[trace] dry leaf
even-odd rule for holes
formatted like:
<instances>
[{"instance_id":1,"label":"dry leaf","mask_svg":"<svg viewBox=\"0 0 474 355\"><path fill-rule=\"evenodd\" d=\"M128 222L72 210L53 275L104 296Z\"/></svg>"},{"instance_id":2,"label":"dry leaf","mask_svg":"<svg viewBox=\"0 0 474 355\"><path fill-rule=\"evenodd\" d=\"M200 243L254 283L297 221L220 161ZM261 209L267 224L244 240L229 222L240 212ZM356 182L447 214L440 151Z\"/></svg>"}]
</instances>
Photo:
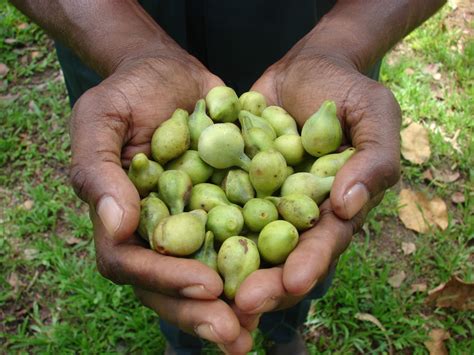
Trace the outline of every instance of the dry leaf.
<instances>
[{"instance_id":1,"label":"dry leaf","mask_svg":"<svg viewBox=\"0 0 474 355\"><path fill-rule=\"evenodd\" d=\"M32 51L31 54L31 58L34 59L35 59L41 56L41 52L39 51Z\"/></svg>"},{"instance_id":2,"label":"dry leaf","mask_svg":"<svg viewBox=\"0 0 474 355\"><path fill-rule=\"evenodd\" d=\"M457 204L461 204L465 202L465 198L463 193L459 192L456 192L452 194L451 199L453 203Z\"/></svg>"},{"instance_id":3,"label":"dry leaf","mask_svg":"<svg viewBox=\"0 0 474 355\"><path fill-rule=\"evenodd\" d=\"M412 123L406 128L401 131L401 152L404 158L409 161L416 164L420 164L424 163L429 160L431 153L429 142L428 132L425 127L418 123Z\"/></svg>"},{"instance_id":4,"label":"dry leaf","mask_svg":"<svg viewBox=\"0 0 474 355\"><path fill-rule=\"evenodd\" d=\"M4 63L0 63L0 78L3 78L9 71L9 67L5 64Z\"/></svg>"},{"instance_id":5,"label":"dry leaf","mask_svg":"<svg viewBox=\"0 0 474 355\"><path fill-rule=\"evenodd\" d=\"M371 314L367 313L355 313L355 318L359 320L366 321L373 323L375 325L383 332L388 344L389 348L389 354L393 354L392 342L387 334L387 332L385 328L377 318Z\"/></svg>"},{"instance_id":6,"label":"dry leaf","mask_svg":"<svg viewBox=\"0 0 474 355\"><path fill-rule=\"evenodd\" d=\"M388 279L388 283L394 288L399 288L405 279L406 277L406 273L403 271L401 271L396 274L392 276Z\"/></svg>"},{"instance_id":7,"label":"dry leaf","mask_svg":"<svg viewBox=\"0 0 474 355\"><path fill-rule=\"evenodd\" d=\"M441 78L441 73L435 73L432 75L435 80L439 81Z\"/></svg>"},{"instance_id":8,"label":"dry leaf","mask_svg":"<svg viewBox=\"0 0 474 355\"><path fill-rule=\"evenodd\" d=\"M18 41L14 38L5 38L4 41L5 45L6 44L12 45L17 43Z\"/></svg>"},{"instance_id":9,"label":"dry leaf","mask_svg":"<svg viewBox=\"0 0 474 355\"><path fill-rule=\"evenodd\" d=\"M66 238L66 242L67 244L73 246L71 245L75 245L83 241L82 240L82 239L74 237L75 236L68 236L70 237Z\"/></svg>"},{"instance_id":10,"label":"dry leaf","mask_svg":"<svg viewBox=\"0 0 474 355\"><path fill-rule=\"evenodd\" d=\"M448 226L448 218L447 207L443 200L438 197L435 197L430 200L421 192L417 192L407 189L402 189L399 195L399 205L401 206L399 210L399 217L405 226L407 228L422 233L428 232L431 226L437 226L443 230L445 230Z\"/></svg>"},{"instance_id":11,"label":"dry leaf","mask_svg":"<svg viewBox=\"0 0 474 355\"><path fill-rule=\"evenodd\" d=\"M414 74L415 72L413 68L408 67L408 68L405 69L404 72L406 75L410 76Z\"/></svg>"},{"instance_id":12,"label":"dry leaf","mask_svg":"<svg viewBox=\"0 0 474 355\"><path fill-rule=\"evenodd\" d=\"M19 30L23 30L28 28L30 26L26 23L19 23L21 24L17 25L17 27Z\"/></svg>"},{"instance_id":13,"label":"dry leaf","mask_svg":"<svg viewBox=\"0 0 474 355\"><path fill-rule=\"evenodd\" d=\"M459 179L461 174L457 171L445 170L439 170L433 169L433 174L434 178L441 181L445 183L450 183L455 181Z\"/></svg>"},{"instance_id":14,"label":"dry leaf","mask_svg":"<svg viewBox=\"0 0 474 355\"><path fill-rule=\"evenodd\" d=\"M437 307L451 307L458 310L474 310L474 283L469 283L465 282L456 276L453 276L448 282L440 285L434 289L428 292L428 296L425 302L429 304L435 303Z\"/></svg>"},{"instance_id":15,"label":"dry leaf","mask_svg":"<svg viewBox=\"0 0 474 355\"><path fill-rule=\"evenodd\" d=\"M26 249L23 251L26 260L32 260L37 256L38 252L38 250L37 249L29 248L30 249Z\"/></svg>"},{"instance_id":16,"label":"dry leaf","mask_svg":"<svg viewBox=\"0 0 474 355\"><path fill-rule=\"evenodd\" d=\"M433 175L430 169L426 169L428 170L425 170L422 174L423 179L431 181L434 179Z\"/></svg>"},{"instance_id":17,"label":"dry leaf","mask_svg":"<svg viewBox=\"0 0 474 355\"><path fill-rule=\"evenodd\" d=\"M23 208L26 210L30 210L32 209L34 205L34 201L32 200L26 200L23 204Z\"/></svg>"},{"instance_id":18,"label":"dry leaf","mask_svg":"<svg viewBox=\"0 0 474 355\"><path fill-rule=\"evenodd\" d=\"M425 345L428 350L430 355L448 355L448 352L444 344L445 340L449 339L450 335L446 330L442 329L434 329L430 331L429 336L430 339L424 342Z\"/></svg>"},{"instance_id":19,"label":"dry leaf","mask_svg":"<svg viewBox=\"0 0 474 355\"><path fill-rule=\"evenodd\" d=\"M427 286L426 283L416 283L411 285L411 293L421 292L425 292L427 290Z\"/></svg>"},{"instance_id":20,"label":"dry leaf","mask_svg":"<svg viewBox=\"0 0 474 355\"><path fill-rule=\"evenodd\" d=\"M16 291L21 284L20 279L19 281L18 275L16 272L12 272L9 276L7 280L8 284Z\"/></svg>"},{"instance_id":21,"label":"dry leaf","mask_svg":"<svg viewBox=\"0 0 474 355\"><path fill-rule=\"evenodd\" d=\"M402 242L401 248L404 254L405 255L409 255L415 252L416 250L416 246L414 243L410 242Z\"/></svg>"},{"instance_id":22,"label":"dry leaf","mask_svg":"<svg viewBox=\"0 0 474 355\"><path fill-rule=\"evenodd\" d=\"M423 73L428 74L434 77L435 75L439 74L440 64L438 63L433 63L426 65L422 70Z\"/></svg>"}]
</instances>

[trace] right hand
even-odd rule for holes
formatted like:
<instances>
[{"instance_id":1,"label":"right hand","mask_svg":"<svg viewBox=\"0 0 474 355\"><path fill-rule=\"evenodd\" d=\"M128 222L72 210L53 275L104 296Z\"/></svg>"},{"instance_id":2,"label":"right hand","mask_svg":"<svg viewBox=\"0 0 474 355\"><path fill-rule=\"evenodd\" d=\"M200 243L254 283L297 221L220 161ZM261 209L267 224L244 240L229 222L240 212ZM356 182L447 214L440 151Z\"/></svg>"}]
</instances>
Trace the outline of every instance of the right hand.
<instances>
[{"instance_id":1,"label":"right hand","mask_svg":"<svg viewBox=\"0 0 474 355\"><path fill-rule=\"evenodd\" d=\"M178 108L192 110L196 101L205 96L212 87L223 84L221 80L206 70L202 64L183 51L159 57L136 58L129 62L122 62L114 72L100 84L84 93L74 107L70 127L72 150L71 180L76 193L90 205L90 214L93 224L98 269L103 276L118 284L131 284L143 304L157 312L161 318L176 325L182 330L219 344L231 353L245 353L252 348L252 340L249 331L240 326L237 316L227 304L218 298L223 289L222 281L217 273L198 261L162 255L149 249L135 232L139 222L140 199L138 193L123 169L137 152L150 153L150 142L154 130Z\"/></svg>"}]
</instances>

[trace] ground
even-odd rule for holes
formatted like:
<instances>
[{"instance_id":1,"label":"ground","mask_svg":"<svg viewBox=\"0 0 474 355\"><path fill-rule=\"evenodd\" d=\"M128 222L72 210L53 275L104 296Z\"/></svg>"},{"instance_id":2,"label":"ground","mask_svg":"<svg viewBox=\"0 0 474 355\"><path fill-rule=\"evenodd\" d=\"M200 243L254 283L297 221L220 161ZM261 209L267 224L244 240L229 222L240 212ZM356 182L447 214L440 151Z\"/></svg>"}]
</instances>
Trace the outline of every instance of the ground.
<instances>
[{"instance_id":1,"label":"ground","mask_svg":"<svg viewBox=\"0 0 474 355\"><path fill-rule=\"evenodd\" d=\"M340 260L333 286L325 298L315 302L303 331L312 353L390 353L390 346L395 353L428 353L424 344L431 329L439 328L447 330L451 336L444 342L451 354L474 354L474 320L471 313L425 304L427 291L413 292L412 284L422 284L429 290L456 274L468 281L474 281L473 155L473 67L474 57L472 7L470 1L451 1L440 12L391 51L384 60L381 79L394 93L402 108L405 126L412 122L421 122L429 131L431 158L419 166L402 159L402 178L396 186L389 190L380 206L373 210L363 229ZM72 353L87 349L100 353L160 352L164 343L154 314L140 305L128 286L116 286L99 275L96 268L88 209L73 193L67 178L70 149L67 124L70 113L64 84L51 40L39 29L2 0L0 4L0 94L0 262L2 269L0 276L0 353L37 352ZM433 228L426 235L407 230L398 217L399 203L398 194L401 188L408 188L441 198L448 206L449 226L444 230ZM459 173L459 177L453 182L426 179L423 174L427 169ZM402 250L402 242L412 242L417 249L407 256ZM406 274L399 287L394 287L392 278L402 271ZM465 202L453 203L452 198L457 191ZM261 338L257 335L255 351L261 353Z\"/></svg>"}]
</instances>

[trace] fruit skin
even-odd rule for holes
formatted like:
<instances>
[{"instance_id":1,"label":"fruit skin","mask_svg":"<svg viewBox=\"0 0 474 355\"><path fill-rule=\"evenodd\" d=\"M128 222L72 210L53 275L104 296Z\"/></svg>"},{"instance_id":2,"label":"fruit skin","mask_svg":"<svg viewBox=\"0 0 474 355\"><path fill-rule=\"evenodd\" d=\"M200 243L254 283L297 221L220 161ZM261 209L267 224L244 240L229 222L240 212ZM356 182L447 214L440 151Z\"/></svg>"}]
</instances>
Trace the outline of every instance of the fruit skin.
<instances>
[{"instance_id":1,"label":"fruit skin","mask_svg":"<svg viewBox=\"0 0 474 355\"><path fill-rule=\"evenodd\" d=\"M295 165L300 164L303 160L305 152L300 135L290 134L280 136L273 141L273 145L275 149L281 153L285 159L288 165Z\"/></svg>"},{"instance_id":2,"label":"fruit skin","mask_svg":"<svg viewBox=\"0 0 474 355\"><path fill-rule=\"evenodd\" d=\"M250 159L244 152L245 144L239 128L235 125L231 123L220 123L207 127L201 134L198 145L198 151L201 159L211 166L217 169L223 169L238 166L244 170L248 171L250 163Z\"/></svg>"},{"instance_id":3,"label":"fruit skin","mask_svg":"<svg viewBox=\"0 0 474 355\"><path fill-rule=\"evenodd\" d=\"M218 252L217 261L218 270L224 279L224 295L230 300L234 299L236 293L239 287L246 277L259 268L260 264L260 256L256 244L250 239L240 236L233 236L225 240Z\"/></svg>"},{"instance_id":4,"label":"fruit skin","mask_svg":"<svg viewBox=\"0 0 474 355\"><path fill-rule=\"evenodd\" d=\"M187 150L184 154L168 163L166 166L166 170L181 170L187 173L191 180L193 185L205 182L213 175L214 169L203 161L200 157L198 152L194 150Z\"/></svg>"},{"instance_id":5,"label":"fruit skin","mask_svg":"<svg viewBox=\"0 0 474 355\"><path fill-rule=\"evenodd\" d=\"M158 184L159 188L159 195L169 208L172 215L174 215L183 212L186 204L188 203L192 186L192 181L186 172L179 170L166 170L161 176Z\"/></svg>"},{"instance_id":6,"label":"fruit skin","mask_svg":"<svg viewBox=\"0 0 474 355\"><path fill-rule=\"evenodd\" d=\"M255 192L252 185L250 181L249 174L243 170L237 169L231 169L227 174L222 183L222 187L229 201L236 204L243 205L249 200L255 197Z\"/></svg>"},{"instance_id":7,"label":"fruit skin","mask_svg":"<svg viewBox=\"0 0 474 355\"><path fill-rule=\"evenodd\" d=\"M334 101L324 101L318 111L313 114L305 123L302 129L302 143L306 151L313 156L318 157L325 155L334 151L341 145L343 134L341 126L336 114L336 105Z\"/></svg>"},{"instance_id":8,"label":"fruit skin","mask_svg":"<svg viewBox=\"0 0 474 355\"><path fill-rule=\"evenodd\" d=\"M260 198L255 198L250 200L244 205L243 210L243 214L245 225L250 231L255 232L259 232L269 223L278 219L278 211L274 204L270 201Z\"/></svg>"},{"instance_id":9,"label":"fruit skin","mask_svg":"<svg viewBox=\"0 0 474 355\"><path fill-rule=\"evenodd\" d=\"M185 256L190 255L197 251L201 246L205 237L205 218L203 219L201 214L189 212L183 212L183 213L172 215L161 220L155 229L150 242L151 247L156 251L163 254L177 256Z\"/></svg>"},{"instance_id":10,"label":"fruit skin","mask_svg":"<svg viewBox=\"0 0 474 355\"><path fill-rule=\"evenodd\" d=\"M210 182L215 185L221 185L227 174L230 169L214 169L214 171L211 177L210 178Z\"/></svg>"},{"instance_id":11,"label":"fruit skin","mask_svg":"<svg viewBox=\"0 0 474 355\"><path fill-rule=\"evenodd\" d=\"M206 113L206 103L204 99L199 99L196 104L194 111L188 118L188 125L190 133L190 149L197 150L199 138L203 130L214 123L210 117Z\"/></svg>"},{"instance_id":12,"label":"fruit skin","mask_svg":"<svg viewBox=\"0 0 474 355\"><path fill-rule=\"evenodd\" d=\"M217 253L214 247L214 236L212 231L207 231L205 236L204 243L198 251L192 255L192 259L200 261L211 268L217 272L218 271L217 266Z\"/></svg>"},{"instance_id":13,"label":"fruit skin","mask_svg":"<svg viewBox=\"0 0 474 355\"><path fill-rule=\"evenodd\" d=\"M249 171L250 180L257 193L257 197L263 197L272 195L283 183L287 176L287 165L283 156L277 150L261 151L252 159Z\"/></svg>"},{"instance_id":14,"label":"fruit skin","mask_svg":"<svg viewBox=\"0 0 474 355\"><path fill-rule=\"evenodd\" d=\"M261 128L256 127L248 130L244 130L242 132L245 144L245 152L251 159L257 154L262 151L270 150L274 148L274 142L268 134Z\"/></svg>"},{"instance_id":15,"label":"fruit skin","mask_svg":"<svg viewBox=\"0 0 474 355\"><path fill-rule=\"evenodd\" d=\"M327 196L331 190L334 181L334 177L326 177L324 178L318 177L310 173L300 172L287 177L281 188L281 196L285 196L297 193L304 194L310 197L319 205Z\"/></svg>"},{"instance_id":16,"label":"fruit skin","mask_svg":"<svg viewBox=\"0 0 474 355\"><path fill-rule=\"evenodd\" d=\"M292 224L286 221L279 220L270 223L263 228L259 235L258 242L258 251L263 259L268 262L275 265L283 263L296 246L298 242L299 236L298 232Z\"/></svg>"},{"instance_id":17,"label":"fruit skin","mask_svg":"<svg viewBox=\"0 0 474 355\"><path fill-rule=\"evenodd\" d=\"M261 116L261 114L267 105L265 97L261 93L254 91L244 92L239 98L239 101L241 105L241 110L246 110L257 116Z\"/></svg>"},{"instance_id":18,"label":"fruit skin","mask_svg":"<svg viewBox=\"0 0 474 355\"><path fill-rule=\"evenodd\" d=\"M164 218L170 215L169 211L166 205L163 201L159 199L157 193L152 192L149 196L141 200L140 205L140 216L138 230L139 235L148 242L153 234L154 230L160 221Z\"/></svg>"},{"instance_id":19,"label":"fruit skin","mask_svg":"<svg viewBox=\"0 0 474 355\"><path fill-rule=\"evenodd\" d=\"M314 162L309 172L317 176L322 177L335 176L340 169L349 159L356 151L353 147L347 149L340 153L330 154L321 157Z\"/></svg>"},{"instance_id":20,"label":"fruit skin","mask_svg":"<svg viewBox=\"0 0 474 355\"><path fill-rule=\"evenodd\" d=\"M292 134L299 135L296 122L284 109L278 106L269 106L262 112L261 117L263 118L273 127L277 135L280 136L288 134Z\"/></svg>"},{"instance_id":21,"label":"fruit skin","mask_svg":"<svg viewBox=\"0 0 474 355\"><path fill-rule=\"evenodd\" d=\"M185 110L177 109L170 118L162 123L155 131L152 137L151 144L151 150L153 159L162 165L184 153L189 148L190 142L190 134L187 121L188 114Z\"/></svg>"},{"instance_id":22,"label":"fruit skin","mask_svg":"<svg viewBox=\"0 0 474 355\"><path fill-rule=\"evenodd\" d=\"M202 209L208 212L216 206L221 205L231 205L226 196L224 191L218 186L208 183L202 183L196 185L192 188L188 206L190 210Z\"/></svg>"},{"instance_id":23,"label":"fruit skin","mask_svg":"<svg viewBox=\"0 0 474 355\"><path fill-rule=\"evenodd\" d=\"M281 197L267 197L265 198L274 203L283 219L289 222L300 231L303 231L310 228L315 225L319 217L320 212L318 206L309 196L302 194L291 194Z\"/></svg>"},{"instance_id":24,"label":"fruit skin","mask_svg":"<svg viewBox=\"0 0 474 355\"><path fill-rule=\"evenodd\" d=\"M159 178L164 170L159 163L149 160L147 156L143 153L137 153L132 159L128 173L129 178L137 189L141 197L145 197L151 192L157 190L157 186Z\"/></svg>"},{"instance_id":25,"label":"fruit skin","mask_svg":"<svg viewBox=\"0 0 474 355\"><path fill-rule=\"evenodd\" d=\"M216 86L208 92L205 99L208 109L210 117L215 121L220 122L234 122L238 117L240 109L240 104L238 96L232 88L225 86Z\"/></svg>"},{"instance_id":26,"label":"fruit skin","mask_svg":"<svg viewBox=\"0 0 474 355\"><path fill-rule=\"evenodd\" d=\"M242 230L244 223L244 219L242 213L239 208L234 206L224 205L216 206L209 211L207 221L206 228L214 233L215 239L219 242L224 242L228 238L232 236L239 235Z\"/></svg>"},{"instance_id":27,"label":"fruit skin","mask_svg":"<svg viewBox=\"0 0 474 355\"><path fill-rule=\"evenodd\" d=\"M277 137L276 133L272 126L264 119L251 113L248 111L243 110L239 112L239 121L241 124L243 130L247 130L253 128L259 128L266 132L273 141Z\"/></svg>"}]
</instances>

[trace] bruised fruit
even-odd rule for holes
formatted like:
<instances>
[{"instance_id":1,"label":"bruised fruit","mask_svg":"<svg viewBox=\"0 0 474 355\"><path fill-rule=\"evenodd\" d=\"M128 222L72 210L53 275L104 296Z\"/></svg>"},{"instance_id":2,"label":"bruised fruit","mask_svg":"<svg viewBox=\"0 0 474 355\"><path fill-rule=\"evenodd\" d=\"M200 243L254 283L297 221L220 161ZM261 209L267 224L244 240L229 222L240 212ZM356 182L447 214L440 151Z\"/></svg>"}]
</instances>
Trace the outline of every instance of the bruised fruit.
<instances>
[{"instance_id":1,"label":"bruised fruit","mask_svg":"<svg viewBox=\"0 0 474 355\"><path fill-rule=\"evenodd\" d=\"M265 226L269 223L278 219L278 211L274 204L267 200L260 198L255 198L250 200L244 205L243 210L243 214L245 225L251 231L256 232L260 232L264 226Z\"/></svg>"},{"instance_id":2,"label":"bruised fruit","mask_svg":"<svg viewBox=\"0 0 474 355\"><path fill-rule=\"evenodd\" d=\"M288 165L296 165L302 162L305 154L305 151L302 144L301 137L298 135L292 134L288 134L277 137L273 143L274 148L282 154L286 161Z\"/></svg>"},{"instance_id":3,"label":"bruised fruit","mask_svg":"<svg viewBox=\"0 0 474 355\"><path fill-rule=\"evenodd\" d=\"M217 86L210 90L205 99L208 109L210 117L215 121L222 122L234 122L238 117L240 109L240 104L238 96L232 88L225 86Z\"/></svg>"},{"instance_id":4,"label":"bruised fruit","mask_svg":"<svg viewBox=\"0 0 474 355\"><path fill-rule=\"evenodd\" d=\"M239 235L242 230L244 223L243 215L239 208L234 206L224 205L220 205L213 208L209 211L207 221L206 228L214 233L215 238L218 242L222 242L228 238L232 236Z\"/></svg>"},{"instance_id":5,"label":"bruised fruit","mask_svg":"<svg viewBox=\"0 0 474 355\"><path fill-rule=\"evenodd\" d=\"M205 215L196 213L191 212L185 212L170 216L165 218L160 221L155 229L152 237L150 240L150 244L153 249L163 254L177 256L187 256L197 251L201 246L205 237Z\"/></svg>"},{"instance_id":6,"label":"bruised fruit","mask_svg":"<svg viewBox=\"0 0 474 355\"><path fill-rule=\"evenodd\" d=\"M165 203L158 198L158 194L152 192L149 196L141 200L140 205L140 216L138 230L139 235L143 238L148 241L153 234L154 230L160 221L164 218L170 215L169 211Z\"/></svg>"},{"instance_id":7,"label":"bruised fruit","mask_svg":"<svg viewBox=\"0 0 474 355\"><path fill-rule=\"evenodd\" d=\"M194 259L200 261L208 266L217 272L217 253L214 247L214 236L212 231L206 231L204 242L199 250L191 256Z\"/></svg>"},{"instance_id":8,"label":"bruised fruit","mask_svg":"<svg viewBox=\"0 0 474 355\"><path fill-rule=\"evenodd\" d=\"M283 155L275 150L266 151L260 152L252 159L249 172L250 180L257 193L257 197L262 197L269 196L281 186L287 177L287 165Z\"/></svg>"},{"instance_id":9,"label":"bruised fruit","mask_svg":"<svg viewBox=\"0 0 474 355\"><path fill-rule=\"evenodd\" d=\"M240 205L244 205L250 199L255 197L255 192L252 185L250 181L249 174L243 170L237 169L231 169L227 174L223 182L222 183L222 187L229 201Z\"/></svg>"},{"instance_id":10,"label":"bruised fruit","mask_svg":"<svg viewBox=\"0 0 474 355\"><path fill-rule=\"evenodd\" d=\"M155 131L152 137L151 146L152 158L159 163L164 164L170 160L182 155L189 147L190 143L190 135L187 121L188 117L188 113L184 110L178 109L173 113L172 117L162 123Z\"/></svg>"},{"instance_id":11,"label":"bruised fruit","mask_svg":"<svg viewBox=\"0 0 474 355\"><path fill-rule=\"evenodd\" d=\"M303 194L291 194L283 197L267 197L267 199L274 203L283 219L289 222L296 227L300 232L310 228L315 224L319 217L319 208L312 198Z\"/></svg>"},{"instance_id":12,"label":"bruised fruit","mask_svg":"<svg viewBox=\"0 0 474 355\"><path fill-rule=\"evenodd\" d=\"M158 184L159 188L159 194L161 198L166 204L169 207L171 214L175 215L184 211L184 208L189 199L192 186L192 182L189 176L184 171L178 170L166 170L161 176Z\"/></svg>"},{"instance_id":13,"label":"bruised fruit","mask_svg":"<svg viewBox=\"0 0 474 355\"><path fill-rule=\"evenodd\" d=\"M274 129L278 137L279 136L289 134L299 135L296 122L284 109L278 106L268 106L262 113L261 117L265 119Z\"/></svg>"},{"instance_id":14,"label":"bruised fruit","mask_svg":"<svg viewBox=\"0 0 474 355\"><path fill-rule=\"evenodd\" d=\"M193 185L200 183L206 182L210 178L213 173L214 169L203 161L200 157L198 152L194 150L187 150L184 154L168 163L166 166L166 170L181 170L187 173L191 180Z\"/></svg>"},{"instance_id":15,"label":"bruised fruit","mask_svg":"<svg viewBox=\"0 0 474 355\"><path fill-rule=\"evenodd\" d=\"M336 113L336 105L334 101L324 101L318 111L313 114L305 123L302 129L302 143L306 151L313 156L318 157L325 155L334 151L341 145L343 134L339 120Z\"/></svg>"},{"instance_id":16,"label":"bruised fruit","mask_svg":"<svg viewBox=\"0 0 474 355\"><path fill-rule=\"evenodd\" d=\"M160 176L164 171L160 164L157 163L148 159L146 155L142 153L138 153L132 159L128 173L129 178L137 189L141 197L145 197L151 192L157 190L157 186L158 182Z\"/></svg>"},{"instance_id":17,"label":"bruised fruit","mask_svg":"<svg viewBox=\"0 0 474 355\"><path fill-rule=\"evenodd\" d=\"M244 152L244 141L242 136L238 127L231 123L220 123L207 127L202 133L199 140L198 151L201 158L208 164L215 168L220 169L229 168L233 166L237 166L247 171L248 171L250 163L250 159Z\"/></svg>"},{"instance_id":18,"label":"bruised fruit","mask_svg":"<svg viewBox=\"0 0 474 355\"><path fill-rule=\"evenodd\" d=\"M204 99L197 100L194 111L189 117L188 120L188 124L190 135L190 148L197 151L199 138L203 130L214 123L210 117L206 113L206 103Z\"/></svg>"},{"instance_id":19,"label":"bruised fruit","mask_svg":"<svg viewBox=\"0 0 474 355\"><path fill-rule=\"evenodd\" d=\"M355 148L352 147L347 149L340 153L330 154L324 156L317 159L313 164L311 168L310 172L315 175L321 177L335 176L340 169L346 162L355 152Z\"/></svg>"},{"instance_id":20,"label":"bruised fruit","mask_svg":"<svg viewBox=\"0 0 474 355\"><path fill-rule=\"evenodd\" d=\"M298 242L299 235L297 230L290 222L279 220L270 223L263 228L259 235L258 242L258 251L263 259L268 262L275 265L283 263L296 246Z\"/></svg>"},{"instance_id":21,"label":"bruised fruit","mask_svg":"<svg viewBox=\"0 0 474 355\"><path fill-rule=\"evenodd\" d=\"M285 196L293 194L303 194L310 197L318 204L322 202L327 196L331 190L332 185L334 181L334 177L327 177L321 178L309 173L299 172L301 173L296 173L288 177L283 184L281 188L281 196Z\"/></svg>"},{"instance_id":22,"label":"bruised fruit","mask_svg":"<svg viewBox=\"0 0 474 355\"><path fill-rule=\"evenodd\" d=\"M239 287L246 277L259 268L260 264L260 256L256 244L250 239L240 236L232 236L224 241L224 242L219 250L217 260L218 270L224 279L224 293L227 298L233 300Z\"/></svg>"},{"instance_id":23,"label":"bruised fruit","mask_svg":"<svg viewBox=\"0 0 474 355\"><path fill-rule=\"evenodd\" d=\"M255 91L244 92L239 98L239 101L241 106L241 110L245 110L250 112L255 115L260 116L263 111L266 107L266 100L264 96L260 93Z\"/></svg>"},{"instance_id":24,"label":"bruised fruit","mask_svg":"<svg viewBox=\"0 0 474 355\"><path fill-rule=\"evenodd\" d=\"M194 186L191 191L191 195L189 201L189 209L192 210L198 209L202 209L208 212L216 206L221 205L231 205L224 192L220 187L209 183L202 183Z\"/></svg>"}]
</instances>

